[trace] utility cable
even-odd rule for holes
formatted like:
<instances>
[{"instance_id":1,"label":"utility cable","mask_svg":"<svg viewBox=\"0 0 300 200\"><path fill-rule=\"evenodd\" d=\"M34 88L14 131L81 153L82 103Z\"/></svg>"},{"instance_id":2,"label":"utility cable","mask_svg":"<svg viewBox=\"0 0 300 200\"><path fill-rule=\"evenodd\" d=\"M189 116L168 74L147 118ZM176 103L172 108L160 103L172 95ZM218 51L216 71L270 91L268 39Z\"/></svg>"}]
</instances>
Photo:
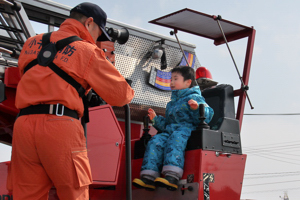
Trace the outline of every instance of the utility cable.
<instances>
[{"instance_id":1,"label":"utility cable","mask_svg":"<svg viewBox=\"0 0 300 200\"><path fill-rule=\"evenodd\" d=\"M297 141L292 141L284 142L269 144L259 145L248 147L245 148L249 148L263 146L265 147L266 146L271 146L281 144L279 145L291 143L295 143L299 142L300 145L300 140L295 140Z\"/></svg>"},{"instance_id":2,"label":"utility cable","mask_svg":"<svg viewBox=\"0 0 300 200\"><path fill-rule=\"evenodd\" d=\"M260 151L272 149L278 150L281 149L289 149L300 148L300 144L294 144L290 145L286 146L288 145L282 145L270 147L260 148L253 149L252 147L252 150L253 151ZM244 147L250 149L251 149L251 148L247 147Z\"/></svg>"},{"instance_id":3,"label":"utility cable","mask_svg":"<svg viewBox=\"0 0 300 200\"><path fill-rule=\"evenodd\" d=\"M260 175L267 175L282 174L287 174L296 173L300 173L300 171L294 171L292 172L280 172L266 173L260 173L246 174L244 175L255 175L253 176Z\"/></svg>"},{"instance_id":4,"label":"utility cable","mask_svg":"<svg viewBox=\"0 0 300 200\"><path fill-rule=\"evenodd\" d=\"M292 156L299 157L300 159L300 155L298 154L292 154L280 151L268 149L263 151L257 149L247 150L246 148L245 152L246 154L257 153L265 154L274 153L288 156Z\"/></svg>"},{"instance_id":5,"label":"utility cable","mask_svg":"<svg viewBox=\"0 0 300 200\"><path fill-rule=\"evenodd\" d=\"M284 191L296 190L300 190L300 187L295 187L297 188L289 188L281 189L283 188L278 189L268 190L255 191L247 192L242 192L242 194L257 193L273 192Z\"/></svg>"},{"instance_id":6,"label":"utility cable","mask_svg":"<svg viewBox=\"0 0 300 200\"><path fill-rule=\"evenodd\" d=\"M300 174L288 174L284 175L274 175L270 176L272 175L267 176L263 176L249 177L244 177L244 179L248 179L246 180L253 179L258 179L273 178L283 177L294 176L299 176Z\"/></svg>"},{"instance_id":7,"label":"utility cable","mask_svg":"<svg viewBox=\"0 0 300 200\"><path fill-rule=\"evenodd\" d=\"M266 185L274 184L283 183L297 182L300 181L300 180L291 180L293 181L288 181L276 182L266 183L256 184L258 183L251 185L243 185L243 187L251 186Z\"/></svg>"},{"instance_id":8,"label":"utility cable","mask_svg":"<svg viewBox=\"0 0 300 200\"><path fill-rule=\"evenodd\" d=\"M276 116L291 115L300 115L300 113L256 113L250 114L244 113L244 115L248 115L251 116L252 114L252 116L256 115L263 116L272 116L270 115Z\"/></svg>"},{"instance_id":9,"label":"utility cable","mask_svg":"<svg viewBox=\"0 0 300 200\"><path fill-rule=\"evenodd\" d=\"M268 159L277 161L287 163L296 165L300 165L299 163L295 163L287 161L280 160L273 158L272 158L265 156L254 153L255 155L260 157L267 158Z\"/></svg>"}]
</instances>

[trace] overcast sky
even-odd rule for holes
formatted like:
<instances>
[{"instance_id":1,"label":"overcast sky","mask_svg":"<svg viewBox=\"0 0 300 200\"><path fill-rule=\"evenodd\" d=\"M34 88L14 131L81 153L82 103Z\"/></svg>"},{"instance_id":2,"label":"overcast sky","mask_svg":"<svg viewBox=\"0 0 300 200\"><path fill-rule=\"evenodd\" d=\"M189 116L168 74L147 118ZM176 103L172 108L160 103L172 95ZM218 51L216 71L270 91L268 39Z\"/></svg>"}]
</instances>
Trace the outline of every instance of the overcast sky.
<instances>
[{"instance_id":1,"label":"overcast sky","mask_svg":"<svg viewBox=\"0 0 300 200\"><path fill-rule=\"evenodd\" d=\"M127 0L104 1L96 0L90 0L103 8L111 19L165 35L169 36L170 29L147 23L151 20L184 8L188 8L212 15L221 15L225 19L248 26L252 26L257 29L249 85L249 95L255 109L251 110L247 102L244 113L253 114L279 114L300 113L299 95L298 88L299 83L300 45L300 24L298 20L300 16L300 2L296 1L254 0L245 1L237 0L216 0L212 1L196 0L145 0L141 1ZM300 137L299 133L300 115L269 115L265 116L255 115L245 115L241 134L243 153L247 154L247 159L241 199L273 200L278 199L287 191L290 200L299 199L300 195ZM240 83L232 61L225 45L214 46L213 41L178 32L179 39L196 45L196 55L201 64L210 70L214 79L220 83L228 83L239 89ZM243 39L236 42L228 43L238 66L242 71L247 39ZM10 147L0 145L1 152L5 152L0 157L0 161L10 160ZM82 2L78 0L55 1L72 7Z\"/></svg>"}]
</instances>

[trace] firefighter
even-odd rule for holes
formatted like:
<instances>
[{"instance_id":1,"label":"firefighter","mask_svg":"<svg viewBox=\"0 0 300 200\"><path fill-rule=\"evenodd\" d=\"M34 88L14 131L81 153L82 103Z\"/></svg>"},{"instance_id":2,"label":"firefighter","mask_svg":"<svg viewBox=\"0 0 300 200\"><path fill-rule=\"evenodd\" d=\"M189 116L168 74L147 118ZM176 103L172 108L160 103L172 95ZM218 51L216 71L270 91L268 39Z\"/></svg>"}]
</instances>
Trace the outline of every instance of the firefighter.
<instances>
[{"instance_id":1,"label":"firefighter","mask_svg":"<svg viewBox=\"0 0 300 200\"><path fill-rule=\"evenodd\" d=\"M206 123L210 122L214 113L213 109L206 103L196 82L194 69L187 66L181 66L173 69L170 87L172 91L171 101L167 104L166 111L166 117L161 116L157 116L153 109L148 110L150 120L152 120L152 124L160 133L151 138L147 145L140 174L141 178L137 178L133 180L133 185L139 188L143 188L151 191L155 190L155 186L165 187L169 190L174 191L178 189L178 180L183 176L184 158L185 148L192 131L195 130L200 122L199 117L199 104L205 104L205 111ZM159 177L161 171L165 177L163 178Z\"/></svg>"},{"instance_id":2,"label":"firefighter","mask_svg":"<svg viewBox=\"0 0 300 200\"><path fill-rule=\"evenodd\" d=\"M11 171L7 187L13 191L14 200L48 199L48 192L54 184L59 199L85 200L89 199L88 187L92 182L89 160L87 156L86 141L83 128L79 120L84 114L84 105L81 98L83 94L87 94L91 88L109 104L113 106L122 106L129 103L134 95L133 89L129 86L124 78L110 62L106 60L104 52L96 46L96 41L106 41L111 40L105 31L107 15L99 6L91 3L82 3L70 10L70 17L63 22L58 30L51 34L42 34L29 38L24 45L19 59L18 66L22 77L17 88L15 105L20 111L19 116L16 120L14 127L12 148ZM64 38L69 38L62 42Z\"/></svg>"}]
</instances>

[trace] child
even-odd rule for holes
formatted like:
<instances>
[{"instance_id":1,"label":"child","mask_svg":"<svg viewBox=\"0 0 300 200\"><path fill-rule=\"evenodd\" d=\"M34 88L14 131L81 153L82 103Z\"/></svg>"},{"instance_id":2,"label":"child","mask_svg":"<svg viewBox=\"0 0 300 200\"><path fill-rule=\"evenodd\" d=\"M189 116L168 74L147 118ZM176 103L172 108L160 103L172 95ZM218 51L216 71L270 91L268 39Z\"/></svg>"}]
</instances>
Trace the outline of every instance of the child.
<instances>
[{"instance_id":1,"label":"child","mask_svg":"<svg viewBox=\"0 0 300 200\"><path fill-rule=\"evenodd\" d=\"M207 105L195 80L195 73L193 68L185 66L173 68L170 87L172 91L171 101L167 104L165 118L161 116L157 116L153 109L149 108L148 115L153 125L160 133L152 137L148 143L146 149L140 175L142 179L133 179L133 185L139 188L143 188L154 191L156 185L157 186L165 187L169 190L175 191L178 187L177 184L183 173L185 148L192 131L195 130L200 122L199 117L199 104L205 104L205 115L207 124L212 118L214 113L212 109ZM161 169L165 178L159 177Z\"/></svg>"}]
</instances>

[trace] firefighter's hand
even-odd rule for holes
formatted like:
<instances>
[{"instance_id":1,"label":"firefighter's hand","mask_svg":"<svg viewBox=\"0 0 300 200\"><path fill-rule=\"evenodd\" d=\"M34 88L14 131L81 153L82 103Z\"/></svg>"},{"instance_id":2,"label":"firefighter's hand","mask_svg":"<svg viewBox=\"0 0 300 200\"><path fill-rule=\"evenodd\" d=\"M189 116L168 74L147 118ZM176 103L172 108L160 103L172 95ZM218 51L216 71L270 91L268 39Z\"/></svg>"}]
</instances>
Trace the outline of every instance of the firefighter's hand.
<instances>
[{"instance_id":1,"label":"firefighter's hand","mask_svg":"<svg viewBox=\"0 0 300 200\"><path fill-rule=\"evenodd\" d=\"M151 121L153 120L153 119L156 115L155 111L151 108L149 108L148 111L148 115Z\"/></svg>"},{"instance_id":2,"label":"firefighter's hand","mask_svg":"<svg viewBox=\"0 0 300 200\"><path fill-rule=\"evenodd\" d=\"M198 107L198 103L194 100L192 99L191 98L188 102L189 105L192 110L196 110Z\"/></svg>"}]
</instances>

